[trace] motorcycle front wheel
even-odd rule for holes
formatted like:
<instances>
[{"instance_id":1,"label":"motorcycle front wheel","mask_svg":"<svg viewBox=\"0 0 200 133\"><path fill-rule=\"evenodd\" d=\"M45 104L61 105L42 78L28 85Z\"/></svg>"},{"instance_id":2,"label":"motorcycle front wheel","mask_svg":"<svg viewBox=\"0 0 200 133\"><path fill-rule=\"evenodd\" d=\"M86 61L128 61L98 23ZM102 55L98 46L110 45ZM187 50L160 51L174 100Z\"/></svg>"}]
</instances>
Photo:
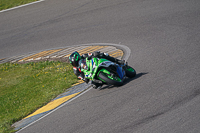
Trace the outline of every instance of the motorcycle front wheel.
<instances>
[{"instance_id":1,"label":"motorcycle front wheel","mask_svg":"<svg viewBox=\"0 0 200 133\"><path fill-rule=\"evenodd\" d=\"M115 85L115 86L119 86L123 85L123 81L117 76L115 74L111 75L106 73L100 72L98 76L99 76L99 78L108 84Z\"/></svg>"}]
</instances>

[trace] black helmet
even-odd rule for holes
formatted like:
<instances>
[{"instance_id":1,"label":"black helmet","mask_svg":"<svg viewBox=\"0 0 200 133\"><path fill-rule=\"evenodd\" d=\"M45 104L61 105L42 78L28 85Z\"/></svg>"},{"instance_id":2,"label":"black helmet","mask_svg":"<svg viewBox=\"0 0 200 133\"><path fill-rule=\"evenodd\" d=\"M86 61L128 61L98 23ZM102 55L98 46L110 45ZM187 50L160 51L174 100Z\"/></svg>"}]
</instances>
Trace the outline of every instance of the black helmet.
<instances>
[{"instance_id":1,"label":"black helmet","mask_svg":"<svg viewBox=\"0 0 200 133\"><path fill-rule=\"evenodd\" d=\"M81 58L80 54L76 51L74 52L69 56L69 60L71 64L75 67L78 67L78 63Z\"/></svg>"}]
</instances>

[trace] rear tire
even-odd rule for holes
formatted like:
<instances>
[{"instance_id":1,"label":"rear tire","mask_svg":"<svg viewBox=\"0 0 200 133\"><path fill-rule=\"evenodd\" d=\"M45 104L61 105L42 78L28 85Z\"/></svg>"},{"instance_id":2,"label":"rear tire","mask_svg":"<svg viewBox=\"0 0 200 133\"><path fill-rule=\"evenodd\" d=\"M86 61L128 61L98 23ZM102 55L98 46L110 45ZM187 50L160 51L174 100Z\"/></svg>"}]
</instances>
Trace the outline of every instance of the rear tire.
<instances>
[{"instance_id":1,"label":"rear tire","mask_svg":"<svg viewBox=\"0 0 200 133\"><path fill-rule=\"evenodd\" d=\"M127 66L125 72L126 72L126 76L129 78L132 78L136 76L136 73L135 69L129 66Z\"/></svg>"},{"instance_id":2,"label":"rear tire","mask_svg":"<svg viewBox=\"0 0 200 133\"><path fill-rule=\"evenodd\" d=\"M108 84L114 85L115 86L119 86L123 85L123 81L122 80L118 81L117 80L113 80L107 76L109 76L109 75L105 73L101 72L100 72L98 76L99 76L99 78L106 82ZM117 76L117 78L118 78L118 77Z\"/></svg>"}]
</instances>

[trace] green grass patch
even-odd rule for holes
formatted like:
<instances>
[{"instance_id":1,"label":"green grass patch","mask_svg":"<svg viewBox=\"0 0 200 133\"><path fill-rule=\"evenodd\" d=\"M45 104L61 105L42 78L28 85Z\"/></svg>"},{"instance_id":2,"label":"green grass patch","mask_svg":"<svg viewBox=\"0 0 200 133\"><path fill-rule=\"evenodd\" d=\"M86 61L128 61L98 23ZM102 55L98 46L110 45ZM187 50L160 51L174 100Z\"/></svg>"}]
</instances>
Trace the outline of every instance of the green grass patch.
<instances>
[{"instance_id":1,"label":"green grass patch","mask_svg":"<svg viewBox=\"0 0 200 133\"><path fill-rule=\"evenodd\" d=\"M25 4L32 2L39 1L37 0L0 0L0 10L3 10L14 7Z\"/></svg>"},{"instance_id":2,"label":"green grass patch","mask_svg":"<svg viewBox=\"0 0 200 133\"><path fill-rule=\"evenodd\" d=\"M73 72L73 67L68 63L49 61L43 61L43 62L20 64L16 64L8 63L0 64L0 132L12 132L11 125L16 121L20 120L44 105L54 98L59 94L65 92L72 84L77 83L77 78Z\"/></svg>"}]
</instances>

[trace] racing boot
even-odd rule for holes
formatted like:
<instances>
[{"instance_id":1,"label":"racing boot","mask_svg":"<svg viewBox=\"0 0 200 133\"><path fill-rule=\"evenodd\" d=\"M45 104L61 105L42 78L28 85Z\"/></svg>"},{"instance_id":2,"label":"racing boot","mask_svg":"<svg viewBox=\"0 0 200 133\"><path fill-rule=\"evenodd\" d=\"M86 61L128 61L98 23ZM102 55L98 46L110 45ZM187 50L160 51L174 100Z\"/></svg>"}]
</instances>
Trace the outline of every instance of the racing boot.
<instances>
[{"instance_id":1,"label":"racing boot","mask_svg":"<svg viewBox=\"0 0 200 133\"><path fill-rule=\"evenodd\" d=\"M102 85L103 84L97 83L96 83L92 81L91 83L93 88L96 89L101 89Z\"/></svg>"}]
</instances>

